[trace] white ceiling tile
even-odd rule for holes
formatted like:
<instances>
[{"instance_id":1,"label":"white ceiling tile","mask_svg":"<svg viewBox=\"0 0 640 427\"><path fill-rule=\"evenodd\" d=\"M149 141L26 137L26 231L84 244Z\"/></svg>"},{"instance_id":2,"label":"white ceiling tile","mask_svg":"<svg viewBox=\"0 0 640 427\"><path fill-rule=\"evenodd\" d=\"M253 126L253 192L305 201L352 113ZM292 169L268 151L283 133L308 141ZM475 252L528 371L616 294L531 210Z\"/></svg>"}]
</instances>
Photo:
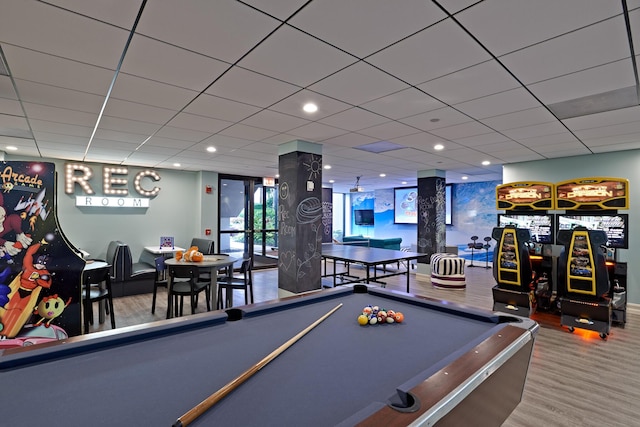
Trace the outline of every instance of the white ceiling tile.
<instances>
[{"instance_id":1,"label":"white ceiling tile","mask_svg":"<svg viewBox=\"0 0 640 427\"><path fill-rule=\"evenodd\" d=\"M312 122L292 130L286 133L296 136L298 138L312 142L319 142L347 133L345 130L337 128L316 122Z\"/></svg>"},{"instance_id":2,"label":"white ceiling tile","mask_svg":"<svg viewBox=\"0 0 640 427\"><path fill-rule=\"evenodd\" d=\"M4 51L8 63L12 64L10 73L17 79L49 85L102 96L106 95L114 74L113 70L107 69L62 58L47 54L10 46L5 46Z\"/></svg>"},{"instance_id":3,"label":"white ceiling tile","mask_svg":"<svg viewBox=\"0 0 640 427\"><path fill-rule=\"evenodd\" d=\"M147 146L156 147L162 147L180 151L186 149L195 143L192 141L180 140L164 137L159 136L156 134L147 141L140 150Z\"/></svg>"},{"instance_id":4,"label":"white ceiling tile","mask_svg":"<svg viewBox=\"0 0 640 427\"><path fill-rule=\"evenodd\" d=\"M185 112L226 121L240 121L259 111L261 107L257 107L242 103L206 94L201 94L184 109Z\"/></svg>"},{"instance_id":5,"label":"white ceiling tile","mask_svg":"<svg viewBox=\"0 0 640 427\"><path fill-rule=\"evenodd\" d=\"M140 35L134 35L122 65L121 72L156 81L170 84L200 92L210 84L226 70L230 67L230 64L190 51Z\"/></svg>"},{"instance_id":6,"label":"white ceiling tile","mask_svg":"<svg viewBox=\"0 0 640 427\"><path fill-rule=\"evenodd\" d=\"M64 136L81 137L85 137L87 142L92 132L93 128L88 126L82 126L67 124L56 122L51 122L36 119L30 120L30 124L34 132L34 133L39 131Z\"/></svg>"},{"instance_id":7,"label":"white ceiling tile","mask_svg":"<svg viewBox=\"0 0 640 427\"><path fill-rule=\"evenodd\" d=\"M449 19L435 25L376 54L366 60L371 63L413 85L419 84L488 60L490 56L468 35Z\"/></svg>"},{"instance_id":8,"label":"white ceiling tile","mask_svg":"<svg viewBox=\"0 0 640 427\"><path fill-rule=\"evenodd\" d=\"M111 93L112 98L160 107L179 110L184 106L198 94L197 92L129 75L121 73L118 77Z\"/></svg>"},{"instance_id":9,"label":"white ceiling tile","mask_svg":"<svg viewBox=\"0 0 640 427\"><path fill-rule=\"evenodd\" d=\"M613 144L608 144L596 146L590 146L591 150L595 153L601 153L617 151L636 150L640 148L640 141L637 135L634 141L612 145Z\"/></svg>"},{"instance_id":10,"label":"white ceiling tile","mask_svg":"<svg viewBox=\"0 0 640 427\"><path fill-rule=\"evenodd\" d=\"M96 114L88 113L60 108L29 103L23 103L26 113L30 119L37 119L50 122L56 122L91 127L95 126L96 118Z\"/></svg>"},{"instance_id":11,"label":"white ceiling tile","mask_svg":"<svg viewBox=\"0 0 640 427\"><path fill-rule=\"evenodd\" d=\"M433 3L420 0L405 0L400 8L393 2L361 0L344 1L340 0L326 0L321 2L312 2L290 20L290 24L299 28L323 40L360 58L367 56L420 30L433 24L447 16Z\"/></svg>"},{"instance_id":12,"label":"white ceiling tile","mask_svg":"<svg viewBox=\"0 0 640 427\"><path fill-rule=\"evenodd\" d=\"M540 136L557 134L565 131L566 129L562 123L558 122L549 122L540 124L505 130L502 133L509 137L517 140L519 139L536 137Z\"/></svg>"},{"instance_id":13,"label":"white ceiling tile","mask_svg":"<svg viewBox=\"0 0 640 427\"><path fill-rule=\"evenodd\" d=\"M208 132L204 132L196 130L190 129L179 128L171 126L164 126L155 134L158 136L178 140L182 140L186 141L197 142L201 141L208 137L211 134Z\"/></svg>"},{"instance_id":14,"label":"white ceiling tile","mask_svg":"<svg viewBox=\"0 0 640 427\"><path fill-rule=\"evenodd\" d=\"M443 141L441 137L424 132L423 132L413 134L400 137L392 138L391 142L408 147L416 148L430 153L434 153L437 151L432 147L437 144L441 144L445 146L445 151L450 149L461 148L460 144L450 141ZM393 155L393 153L389 151L389 155Z\"/></svg>"},{"instance_id":15,"label":"white ceiling tile","mask_svg":"<svg viewBox=\"0 0 640 427\"><path fill-rule=\"evenodd\" d=\"M390 121L385 123L364 129L360 130L359 133L372 137L380 138L380 140L388 140L404 136L418 133L419 130L396 121Z\"/></svg>"},{"instance_id":16,"label":"white ceiling tile","mask_svg":"<svg viewBox=\"0 0 640 427\"><path fill-rule=\"evenodd\" d=\"M327 139L323 141L323 153L327 152L340 151L345 147L354 147L367 144L378 141L378 139L357 133L347 133L331 138Z\"/></svg>"},{"instance_id":17,"label":"white ceiling tile","mask_svg":"<svg viewBox=\"0 0 640 427\"><path fill-rule=\"evenodd\" d=\"M263 11L268 14L276 17L281 20L284 20L288 18L307 2L307 0L281 0L265 2L260 0L245 0L244 3L249 4L258 9Z\"/></svg>"},{"instance_id":18,"label":"white ceiling tile","mask_svg":"<svg viewBox=\"0 0 640 427\"><path fill-rule=\"evenodd\" d=\"M337 100L309 90L304 89L295 93L283 100L269 107L270 110L276 111L310 120L319 121L324 118L349 109L350 105ZM318 109L315 113L307 113L301 108L308 103L313 103L317 105Z\"/></svg>"},{"instance_id":19,"label":"white ceiling tile","mask_svg":"<svg viewBox=\"0 0 640 427\"><path fill-rule=\"evenodd\" d=\"M175 110L151 106L128 101L110 98L104 111L104 115L109 116L151 123L161 124L165 123L178 112Z\"/></svg>"},{"instance_id":20,"label":"white ceiling tile","mask_svg":"<svg viewBox=\"0 0 640 427\"><path fill-rule=\"evenodd\" d=\"M480 42L488 48L494 55L499 56L561 35L609 17L622 13L622 8L619 2L603 2L599 0L564 0L559 2L554 0L538 0L534 2L526 0L487 0L475 5L456 16L463 26L476 36Z\"/></svg>"},{"instance_id":21,"label":"white ceiling tile","mask_svg":"<svg viewBox=\"0 0 640 427\"><path fill-rule=\"evenodd\" d=\"M211 87L205 92L209 94L255 106L262 107L267 107L278 102L300 90L299 87L247 70L237 67L233 67L230 71L226 73Z\"/></svg>"},{"instance_id":22,"label":"white ceiling tile","mask_svg":"<svg viewBox=\"0 0 640 427\"><path fill-rule=\"evenodd\" d=\"M276 28L279 22L238 2L161 2L148 2L136 31L142 34L230 63L234 63L272 31Z\"/></svg>"},{"instance_id":23,"label":"white ceiling tile","mask_svg":"<svg viewBox=\"0 0 640 427\"><path fill-rule=\"evenodd\" d=\"M323 80L309 87L309 89L319 92L355 106L359 105L380 97L408 88L407 85L383 72L363 62L358 63L330 76Z\"/></svg>"},{"instance_id":24,"label":"white ceiling tile","mask_svg":"<svg viewBox=\"0 0 640 427\"><path fill-rule=\"evenodd\" d=\"M103 103L103 97L83 92L81 92L30 82L19 80L15 80L21 99L25 102L43 105L93 113L98 114Z\"/></svg>"},{"instance_id":25,"label":"white ceiling tile","mask_svg":"<svg viewBox=\"0 0 640 427\"><path fill-rule=\"evenodd\" d=\"M263 110L242 121L243 124L269 130L280 133L287 132L292 129L294 129L309 123L311 121L269 110Z\"/></svg>"},{"instance_id":26,"label":"white ceiling tile","mask_svg":"<svg viewBox=\"0 0 640 427\"><path fill-rule=\"evenodd\" d=\"M209 133L216 133L234 124L232 122L224 121L187 113L180 113L169 122L168 125L173 127Z\"/></svg>"},{"instance_id":27,"label":"white ceiling tile","mask_svg":"<svg viewBox=\"0 0 640 427\"><path fill-rule=\"evenodd\" d=\"M497 116L489 117L481 120L484 124L494 129L499 131L527 126L554 121L557 119L551 114L547 108L543 107L537 107L529 109Z\"/></svg>"},{"instance_id":28,"label":"white ceiling tile","mask_svg":"<svg viewBox=\"0 0 640 427\"><path fill-rule=\"evenodd\" d=\"M160 126L156 124L137 121L107 116L103 116L100 122L100 127L104 129L117 130L130 133L134 133L147 136L152 134L160 129Z\"/></svg>"},{"instance_id":29,"label":"white ceiling tile","mask_svg":"<svg viewBox=\"0 0 640 427\"><path fill-rule=\"evenodd\" d=\"M640 132L640 121L633 121L635 122L630 122L606 126L603 126L580 130L575 131L575 134L581 139L588 139L599 138L607 136L614 136L623 135Z\"/></svg>"},{"instance_id":30,"label":"white ceiling tile","mask_svg":"<svg viewBox=\"0 0 640 427\"><path fill-rule=\"evenodd\" d=\"M319 122L327 125L351 131L356 131L389 121L387 118L377 115L358 107L355 107L335 115L324 118L323 120L319 120Z\"/></svg>"},{"instance_id":31,"label":"white ceiling tile","mask_svg":"<svg viewBox=\"0 0 640 427\"><path fill-rule=\"evenodd\" d=\"M363 104L362 107L368 110L392 119L399 119L446 107L443 103L415 88L409 88L404 90L385 96Z\"/></svg>"},{"instance_id":32,"label":"white ceiling tile","mask_svg":"<svg viewBox=\"0 0 640 427\"><path fill-rule=\"evenodd\" d=\"M222 135L253 141L259 141L269 137L273 136L277 133L275 132L264 129L249 126L242 124L237 124L229 128L228 128L221 132Z\"/></svg>"},{"instance_id":33,"label":"white ceiling tile","mask_svg":"<svg viewBox=\"0 0 640 427\"><path fill-rule=\"evenodd\" d=\"M623 17L617 17L559 37L515 52L499 58L513 72L516 77L526 84L534 83L623 59L629 56L628 42Z\"/></svg>"},{"instance_id":34,"label":"white ceiling tile","mask_svg":"<svg viewBox=\"0 0 640 427\"><path fill-rule=\"evenodd\" d=\"M518 88L454 105L455 108L472 117L478 119L502 115L515 111L526 110L532 108L539 107L540 103L528 92L523 88Z\"/></svg>"},{"instance_id":35,"label":"white ceiling tile","mask_svg":"<svg viewBox=\"0 0 640 427\"><path fill-rule=\"evenodd\" d=\"M115 69L125 45L128 35L128 31L73 13L52 6L43 2L27 1L11 1L3 3L0 19L0 39L5 43L78 61L111 69Z\"/></svg>"},{"instance_id":36,"label":"white ceiling tile","mask_svg":"<svg viewBox=\"0 0 640 427\"><path fill-rule=\"evenodd\" d=\"M431 130L430 133L449 140L455 140L468 137L490 133L494 133L491 129L478 122L468 122L448 127Z\"/></svg>"},{"instance_id":37,"label":"white ceiling tile","mask_svg":"<svg viewBox=\"0 0 640 427\"><path fill-rule=\"evenodd\" d=\"M467 147L472 147L476 148L483 147L493 144L506 144L515 143L508 138L504 135L496 132L486 133L486 134L471 136L471 137L455 139L455 143Z\"/></svg>"},{"instance_id":38,"label":"white ceiling tile","mask_svg":"<svg viewBox=\"0 0 640 427\"><path fill-rule=\"evenodd\" d=\"M460 112L453 108L447 107L445 108L431 111L427 113L419 114L414 116L401 119L399 121L419 129L426 131L450 126L472 121L470 117Z\"/></svg>"},{"instance_id":39,"label":"white ceiling tile","mask_svg":"<svg viewBox=\"0 0 640 427\"><path fill-rule=\"evenodd\" d=\"M496 61L490 60L435 79L417 86L422 90L430 94L445 103L451 105L520 87L520 83L515 79ZM477 83L482 81L482 85Z\"/></svg>"},{"instance_id":40,"label":"white ceiling tile","mask_svg":"<svg viewBox=\"0 0 640 427\"><path fill-rule=\"evenodd\" d=\"M622 60L555 78L530 85L529 88L544 104L552 104L578 98L597 94L635 85L635 79L633 73L633 69L630 58Z\"/></svg>"},{"instance_id":41,"label":"white ceiling tile","mask_svg":"<svg viewBox=\"0 0 640 427\"><path fill-rule=\"evenodd\" d=\"M13 85L9 76L0 75L0 98L6 99L17 100L18 98L15 92Z\"/></svg>"},{"instance_id":42,"label":"white ceiling tile","mask_svg":"<svg viewBox=\"0 0 640 427\"><path fill-rule=\"evenodd\" d=\"M567 119L563 121L567 126L569 128L574 131L583 130L633 122L636 122L640 116L640 106L632 107L585 116Z\"/></svg>"},{"instance_id":43,"label":"white ceiling tile","mask_svg":"<svg viewBox=\"0 0 640 427\"><path fill-rule=\"evenodd\" d=\"M110 142L114 144L114 148L123 147L128 147L133 151L140 143L146 139L146 136L138 134L134 134L107 129L98 129L92 142L92 146L101 146L108 147Z\"/></svg>"},{"instance_id":44,"label":"white ceiling tile","mask_svg":"<svg viewBox=\"0 0 640 427\"><path fill-rule=\"evenodd\" d=\"M536 151L545 147L552 146L562 146L567 144L573 146L581 145L580 141L571 133L567 131L550 135L539 136L530 138L522 138L517 141L520 143Z\"/></svg>"},{"instance_id":45,"label":"white ceiling tile","mask_svg":"<svg viewBox=\"0 0 640 427\"><path fill-rule=\"evenodd\" d=\"M11 99L3 98L0 97L0 114L8 114L18 116L24 115L19 101Z\"/></svg>"},{"instance_id":46,"label":"white ceiling tile","mask_svg":"<svg viewBox=\"0 0 640 427\"><path fill-rule=\"evenodd\" d=\"M327 75L335 72L355 62L354 58L314 38L288 26L283 26L253 50L237 64L241 67L246 68L280 80L287 81L300 86L305 87L319 80Z\"/></svg>"},{"instance_id":47,"label":"white ceiling tile","mask_svg":"<svg viewBox=\"0 0 640 427\"><path fill-rule=\"evenodd\" d=\"M111 23L122 27L129 28L133 26L135 19L140 7L142 0L133 1L129 0L109 0L109 2L87 2L83 0L48 0L48 3L54 4L65 9L73 10L79 13L101 21Z\"/></svg>"}]
</instances>

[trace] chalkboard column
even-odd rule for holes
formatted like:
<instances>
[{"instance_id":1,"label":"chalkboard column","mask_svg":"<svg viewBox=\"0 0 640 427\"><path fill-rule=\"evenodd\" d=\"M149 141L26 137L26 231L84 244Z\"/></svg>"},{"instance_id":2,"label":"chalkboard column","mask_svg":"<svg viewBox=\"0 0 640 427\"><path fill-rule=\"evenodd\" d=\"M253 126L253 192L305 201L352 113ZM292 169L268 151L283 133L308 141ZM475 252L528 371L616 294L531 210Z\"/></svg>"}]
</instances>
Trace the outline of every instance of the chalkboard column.
<instances>
[{"instance_id":1,"label":"chalkboard column","mask_svg":"<svg viewBox=\"0 0 640 427\"><path fill-rule=\"evenodd\" d=\"M332 194L333 193L332 188L322 188L322 199L323 215L322 219L323 231L322 243L332 243L333 239L332 222L333 217Z\"/></svg>"},{"instance_id":2,"label":"chalkboard column","mask_svg":"<svg viewBox=\"0 0 640 427\"><path fill-rule=\"evenodd\" d=\"M446 243L445 210L445 189L446 185L445 172L440 170L418 171L418 197L417 206L418 210L417 233L417 248L419 253L426 254L418 260L418 273L430 274L429 261L432 254L435 253L445 252Z\"/></svg>"},{"instance_id":3,"label":"chalkboard column","mask_svg":"<svg viewBox=\"0 0 640 427\"><path fill-rule=\"evenodd\" d=\"M278 268L278 288L291 292L298 293L321 288L321 251L324 228L322 221L323 214L322 197L322 145L296 140L284 144L279 147L279 204L278 217L279 221Z\"/></svg>"}]
</instances>

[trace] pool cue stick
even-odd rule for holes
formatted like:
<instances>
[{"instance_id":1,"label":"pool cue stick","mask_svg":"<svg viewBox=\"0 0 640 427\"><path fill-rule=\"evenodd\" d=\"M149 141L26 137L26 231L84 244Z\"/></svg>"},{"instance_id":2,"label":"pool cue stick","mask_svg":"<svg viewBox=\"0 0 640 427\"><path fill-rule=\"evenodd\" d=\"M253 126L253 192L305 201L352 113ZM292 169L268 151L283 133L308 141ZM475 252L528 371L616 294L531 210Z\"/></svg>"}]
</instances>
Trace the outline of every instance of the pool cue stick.
<instances>
[{"instance_id":1,"label":"pool cue stick","mask_svg":"<svg viewBox=\"0 0 640 427\"><path fill-rule=\"evenodd\" d=\"M247 370L231 381L180 417L177 420L172 427L185 427L188 425L235 389L282 353L294 344L310 331L340 308L343 304L341 303L334 308L269 354L252 367Z\"/></svg>"}]
</instances>

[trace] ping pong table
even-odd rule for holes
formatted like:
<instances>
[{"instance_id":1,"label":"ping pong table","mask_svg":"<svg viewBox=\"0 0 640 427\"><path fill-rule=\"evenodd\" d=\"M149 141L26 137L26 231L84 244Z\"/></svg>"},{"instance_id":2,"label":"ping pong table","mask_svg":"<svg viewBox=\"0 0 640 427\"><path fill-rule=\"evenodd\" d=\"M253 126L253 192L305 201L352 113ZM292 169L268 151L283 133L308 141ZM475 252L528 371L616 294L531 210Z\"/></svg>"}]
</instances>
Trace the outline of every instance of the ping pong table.
<instances>
[{"instance_id":1,"label":"ping pong table","mask_svg":"<svg viewBox=\"0 0 640 427\"><path fill-rule=\"evenodd\" d=\"M378 283L384 286L387 283L379 280L388 277L406 274L406 291L409 292L410 287L409 283L410 275L410 261L425 255L420 253L378 248L327 243L322 245L322 257L324 261L324 272L323 277L333 277L333 286L344 284L363 282L366 283ZM354 276L350 274L350 265L353 263L363 265L366 273L364 277ZM337 262L344 262L347 268L347 272L337 272L336 267ZM333 273L327 273L327 260L333 261ZM397 270L388 270L386 266L394 263L398 266ZM337 281L338 277L340 280L339 284ZM381 269L383 274L379 274ZM373 269L373 275L370 273Z\"/></svg>"}]
</instances>

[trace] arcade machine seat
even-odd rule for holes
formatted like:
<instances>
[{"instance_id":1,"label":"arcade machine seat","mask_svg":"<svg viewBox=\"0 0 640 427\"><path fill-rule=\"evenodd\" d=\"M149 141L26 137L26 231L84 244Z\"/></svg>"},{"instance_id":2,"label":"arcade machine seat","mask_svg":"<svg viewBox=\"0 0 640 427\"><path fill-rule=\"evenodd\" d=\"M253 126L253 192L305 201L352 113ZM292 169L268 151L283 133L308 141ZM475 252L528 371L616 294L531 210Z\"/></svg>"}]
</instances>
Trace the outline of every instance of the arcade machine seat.
<instances>
[{"instance_id":1,"label":"arcade machine seat","mask_svg":"<svg viewBox=\"0 0 640 427\"><path fill-rule=\"evenodd\" d=\"M572 230L559 230L556 241L564 247L559 259L558 271L559 299L562 326L567 326L572 333L575 328L597 331L602 339L606 340L610 332L612 307L611 300L609 296L610 288L609 278L604 256L599 247L607 242L606 232L599 230L589 230L584 227L577 227Z\"/></svg>"},{"instance_id":2,"label":"arcade machine seat","mask_svg":"<svg viewBox=\"0 0 640 427\"><path fill-rule=\"evenodd\" d=\"M493 276L497 283L492 289L494 302L493 310L527 317L535 312L536 304L533 288L533 271L529 254L529 248L524 244L531 239L529 229L519 229L512 226L507 226L503 228L497 227L493 229L492 236L498 243L494 251L493 266Z\"/></svg>"}]
</instances>

